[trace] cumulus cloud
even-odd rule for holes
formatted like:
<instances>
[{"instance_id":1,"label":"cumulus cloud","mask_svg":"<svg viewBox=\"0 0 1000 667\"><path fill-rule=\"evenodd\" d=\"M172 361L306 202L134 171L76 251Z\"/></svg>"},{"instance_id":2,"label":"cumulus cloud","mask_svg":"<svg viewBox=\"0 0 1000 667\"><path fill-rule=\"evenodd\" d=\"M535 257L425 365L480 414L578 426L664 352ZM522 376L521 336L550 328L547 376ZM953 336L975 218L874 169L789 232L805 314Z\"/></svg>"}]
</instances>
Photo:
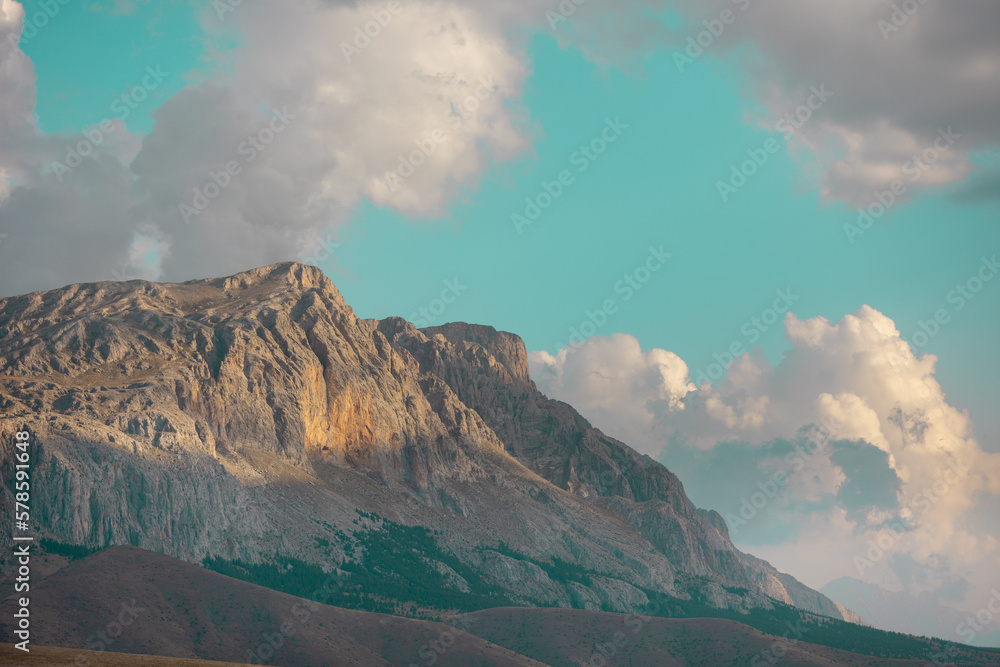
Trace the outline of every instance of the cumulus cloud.
<instances>
[{"instance_id":1,"label":"cumulus cloud","mask_svg":"<svg viewBox=\"0 0 1000 667\"><path fill-rule=\"evenodd\" d=\"M33 116L35 72L16 44L25 16L19 3L3 0L0 6L0 75L5 94L0 106L2 227L10 231L9 246L23 249L3 262L5 291L50 288L70 281L107 279L124 264L131 275L176 279L235 272L251 266L309 255L328 231L345 223L352 209L364 198L414 216L440 215L458 189L472 187L492 160L506 160L529 146L529 136L519 118L519 88L527 72L525 57L482 12L448 2L405 3L375 38L356 39L356 27L363 32L383 5L303 2L245 4L227 18L226 26L238 25L243 45L235 52L217 54L221 62L154 111L154 129L140 138L119 127L70 173L53 173L49 166L84 137L47 137L38 132ZM206 17L205 26L220 25Z\"/></svg>"},{"instance_id":2,"label":"cumulus cloud","mask_svg":"<svg viewBox=\"0 0 1000 667\"><path fill-rule=\"evenodd\" d=\"M12 36L20 36L25 13L23 7L13 0L0 0L0 83L5 93L0 99L0 207L8 199L15 183L22 183L26 178L30 157L27 153L27 145L36 133L32 120L36 96L34 68L29 58L19 49Z\"/></svg>"},{"instance_id":3,"label":"cumulus cloud","mask_svg":"<svg viewBox=\"0 0 1000 667\"><path fill-rule=\"evenodd\" d=\"M695 502L718 510L727 518L736 540L818 586L840 574L881 582L885 578L926 591L930 589L909 571L904 580L898 566L902 557L931 570L946 562L949 576L986 583L1000 556L996 526L985 530L973 518L985 506L1000 510L1000 454L984 452L972 436L968 415L951 405L935 376L935 356L915 356L890 319L867 305L835 323L820 317L802 320L789 312L784 327L791 348L773 368L757 349L734 360L718 387L706 382L692 392L683 361L665 350L642 351L634 337L591 338L575 352L530 353L531 374L543 392L577 406L596 425L647 454L657 455L680 475ZM826 543L837 557L824 565L812 557L796 561L805 551L813 553ZM668 361L663 383L651 382L651 370L659 359ZM883 547L870 553L869 539Z\"/></svg>"},{"instance_id":4,"label":"cumulus cloud","mask_svg":"<svg viewBox=\"0 0 1000 667\"><path fill-rule=\"evenodd\" d=\"M240 271L250 266L312 255L364 199L411 216L441 216L458 192L473 187L490 164L530 150L533 130L520 103L521 88L530 68L524 49L532 30L545 29L565 45L576 44L596 60L614 60L599 53L601 43L610 54L644 48L664 37L665 30L639 18L665 3L639 1L603 9L579 6L569 21L551 21L555 3L531 0L496 5L450 1L403 2L394 14L382 3L316 1L244 3L220 18L210 4L201 17L213 58L204 70L179 74L192 83L153 112L154 128L147 136L133 135L120 124L103 144L68 174L54 174L50 166L84 137L42 136L34 120L35 76L31 63L17 46L25 15L19 2L0 0L0 82L5 92L0 109L0 212L10 254L2 264L2 286L7 293L55 287L69 282L126 276L175 280ZM290 120L280 134L268 128L277 112ZM233 51L223 47L233 40L241 44ZM265 149L249 150L255 138Z\"/></svg>"},{"instance_id":5,"label":"cumulus cloud","mask_svg":"<svg viewBox=\"0 0 1000 667\"><path fill-rule=\"evenodd\" d=\"M554 356L544 351L532 353L529 357L530 372L535 381L549 393L569 403L599 423L614 423L618 436L629 441L646 441L657 428L658 416L684 409L682 399L696 387L688 378L688 367L677 354L657 348L644 353L635 337L623 334L615 334L608 338L593 338L576 350L562 349ZM610 394L617 398L609 401Z\"/></svg>"}]
</instances>

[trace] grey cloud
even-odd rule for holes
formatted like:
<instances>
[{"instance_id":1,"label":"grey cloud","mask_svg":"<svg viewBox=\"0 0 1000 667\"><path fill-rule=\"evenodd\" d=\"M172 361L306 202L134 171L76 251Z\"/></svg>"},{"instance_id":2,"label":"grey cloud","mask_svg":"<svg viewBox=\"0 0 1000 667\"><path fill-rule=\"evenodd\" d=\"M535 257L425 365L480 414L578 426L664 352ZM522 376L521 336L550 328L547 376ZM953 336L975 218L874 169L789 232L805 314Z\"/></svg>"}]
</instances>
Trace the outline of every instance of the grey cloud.
<instances>
[{"instance_id":1,"label":"grey cloud","mask_svg":"<svg viewBox=\"0 0 1000 667\"><path fill-rule=\"evenodd\" d=\"M1000 204L1000 168L987 168L977 172L953 194L954 200L960 203L977 204Z\"/></svg>"},{"instance_id":2,"label":"grey cloud","mask_svg":"<svg viewBox=\"0 0 1000 667\"><path fill-rule=\"evenodd\" d=\"M838 441L832 443L831 461L840 467L846 478L837 494L837 500L848 512L849 519L863 523L865 512L872 509L887 510L899 509L898 494L901 489L901 482L890 466L887 453L867 443Z\"/></svg>"},{"instance_id":3,"label":"grey cloud","mask_svg":"<svg viewBox=\"0 0 1000 667\"><path fill-rule=\"evenodd\" d=\"M760 443L741 441L724 441L707 450L691 446L681 434L674 434L658 459L684 481L686 492L697 506L718 511L727 521L732 517L743 518L747 523L729 527L739 543L746 545L778 544L795 539L799 533L799 523L813 513L825 513L838 502L839 496L832 493L823 493L813 497L802 497L795 492L797 485L807 483L811 470L799 470L795 462L796 452L811 452L814 448L806 438L798 437L793 441L781 439ZM759 507L761 500L766 497L766 503Z\"/></svg>"},{"instance_id":4,"label":"grey cloud","mask_svg":"<svg viewBox=\"0 0 1000 667\"><path fill-rule=\"evenodd\" d=\"M958 181L968 174L967 152L1000 144L1000 123L996 123L996 109L1000 107L1000 46L995 37L1000 20L1000 4L989 0L972 0L959 4L911 1L917 10L884 38L878 22L892 20L893 8L903 2L852 0L836 2L784 0L749 3L708 52L725 57L736 44L749 44L758 57L742 64L751 77L752 94L777 117L801 101L801 92L813 85L826 84L835 95L801 131L801 138L816 151L827 169L821 185L826 196L861 204L871 200L871 191L899 178L915 189ZM938 129L950 126L962 136L954 152L915 182L905 177L900 167L916 153L932 145ZM692 21L686 31L701 29L698 20L716 17L723 8L734 8L733 3L721 0L709 3L681 0L677 3Z\"/></svg>"}]
</instances>

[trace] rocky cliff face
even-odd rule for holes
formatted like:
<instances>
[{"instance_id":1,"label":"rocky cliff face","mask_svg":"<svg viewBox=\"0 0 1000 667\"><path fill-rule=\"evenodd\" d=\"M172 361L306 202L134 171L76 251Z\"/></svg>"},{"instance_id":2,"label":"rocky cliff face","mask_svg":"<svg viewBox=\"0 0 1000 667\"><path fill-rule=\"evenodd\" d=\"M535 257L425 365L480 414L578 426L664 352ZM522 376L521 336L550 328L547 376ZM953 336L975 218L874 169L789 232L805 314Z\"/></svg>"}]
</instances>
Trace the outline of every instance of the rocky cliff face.
<instances>
[{"instance_id":1,"label":"rocky cliff face","mask_svg":"<svg viewBox=\"0 0 1000 667\"><path fill-rule=\"evenodd\" d=\"M646 602L641 587L684 597L694 592L723 608L767 607L772 598L835 617L848 616L829 600L766 564L735 550L719 517L694 508L674 474L593 428L568 405L542 397L529 378L523 342L514 335L460 323L419 331L403 319L358 319L329 280L316 268L282 263L226 278L168 285L143 282L87 284L0 300L0 400L4 479L11 477L12 431L26 426L33 434L34 514L41 534L94 547L126 543L195 561L210 555L255 560L276 550L313 562L330 557L312 539L340 530L357 530L355 507L398 521L441 529L456 555L485 572L517 601L580 607L594 605L628 612ZM585 585L550 580L543 569L490 548L500 541L545 561L554 556L604 574Z\"/></svg>"},{"instance_id":2,"label":"rocky cliff face","mask_svg":"<svg viewBox=\"0 0 1000 667\"><path fill-rule=\"evenodd\" d=\"M835 604L765 562L734 549L724 520L717 512L696 509L685 494L678 478L662 465L595 429L568 404L549 399L540 393L528 376L527 354L522 340L515 335L479 325L453 323L413 333L402 320L385 320L381 327L394 344L410 351L421 363L421 369L443 379L463 402L477 411L505 444L511 454L549 482L613 512L685 573L716 578L724 584L749 589L791 604L836 617L860 620L851 612Z\"/></svg>"}]
</instances>

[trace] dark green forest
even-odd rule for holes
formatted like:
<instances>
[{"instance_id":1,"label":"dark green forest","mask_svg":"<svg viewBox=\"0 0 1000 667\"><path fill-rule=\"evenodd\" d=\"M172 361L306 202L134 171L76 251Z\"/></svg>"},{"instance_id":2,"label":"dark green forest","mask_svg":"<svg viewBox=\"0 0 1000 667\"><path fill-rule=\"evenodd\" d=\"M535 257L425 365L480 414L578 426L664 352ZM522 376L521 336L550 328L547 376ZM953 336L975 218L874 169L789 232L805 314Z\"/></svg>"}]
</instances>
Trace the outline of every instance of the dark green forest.
<instances>
[{"instance_id":1,"label":"dark green forest","mask_svg":"<svg viewBox=\"0 0 1000 667\"><path fill-rule=\"evenodd\" d=\"M276 554L273 561L257 564L208 557L202 562L205 567L222 574L298 596L342 607L382 613L427 617L420 609L447 611L468 611L514 604L505 594L452 554L441 549L434 533L426 528L404 526L364 512L358 513L372 523L373 527L350 536L338 530L336 534L341 551L356 555L336 563L341 573L324 573L320 566ZM469 590L463 592L452 575L442 573L437 563L444 565L464 580ZM330 548L332 544L324 538L316 538L318 546Z\"/></svg>"}]
</instances>

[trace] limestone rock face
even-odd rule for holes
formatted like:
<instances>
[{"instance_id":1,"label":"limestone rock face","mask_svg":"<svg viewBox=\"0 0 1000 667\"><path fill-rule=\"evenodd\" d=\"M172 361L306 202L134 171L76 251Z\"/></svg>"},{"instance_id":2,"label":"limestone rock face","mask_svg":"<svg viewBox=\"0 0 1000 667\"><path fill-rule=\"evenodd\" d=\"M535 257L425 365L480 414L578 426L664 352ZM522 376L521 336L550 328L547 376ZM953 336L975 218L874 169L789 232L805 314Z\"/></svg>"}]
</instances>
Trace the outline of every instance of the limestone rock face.
<instances>
[{"instance_id":1,"label":"limestone rock face","mask_svg":"<svg viewBox=\"0 0 1000 667\"><path fill-rule=\"evenodd\" d=\"M503 442L513 456L554 485L586 499L621 518L659 552L665 554L679 572L717 580L833 617L845 617L845 610L764 561L737 551L730 541L725 520L716 512L693 507L677 477L663 466L594 428L569 405L543 396L528 376L527 355L523 341L515 335L483 326L454 323L413 332L402 320L385 321L381 328L396 346L409 350L425 370L444 380L464 403L477 411ZM700 592L718 605L739 608L742 604L727 604L717 588L706 588ZM856 614L847 620L860 621Z\"/></svg>"},{"instance_id":2,"label":"limestone rock face","mask_svg":"<svg viewBox=\"0 0 1000 667\"><path fill-rule=\"evenodd\" d=\"M419 331L401 318L359 320L328 278L317 268L286 262L223 278L168 285L145 282L84 284L0 300L0 471L6 480L13 474L12 433L23 427L32 431L33 511L40 535L95 548L127 543L196 562L209 555L254 560L279 552L318 563L329 557L313 538L357 529L355 508L403 523L437 528L457 556L486 573L515 600L579 607L595 605L629 612L648 601L639 587L684 597L696 593L720 607L768 607L771 598L842 619L848 615L825 597L733 547L720 516L694 508L672 472L595 429L569 405L543 397L529 378L525 346L518 336L463 322ZM493 551L499 541L542 563L554 557L604 575L584 584L554 581L537 565ZM5 521L14 500L5 486L2 501Z\"/></svg>"}]
</instances>

